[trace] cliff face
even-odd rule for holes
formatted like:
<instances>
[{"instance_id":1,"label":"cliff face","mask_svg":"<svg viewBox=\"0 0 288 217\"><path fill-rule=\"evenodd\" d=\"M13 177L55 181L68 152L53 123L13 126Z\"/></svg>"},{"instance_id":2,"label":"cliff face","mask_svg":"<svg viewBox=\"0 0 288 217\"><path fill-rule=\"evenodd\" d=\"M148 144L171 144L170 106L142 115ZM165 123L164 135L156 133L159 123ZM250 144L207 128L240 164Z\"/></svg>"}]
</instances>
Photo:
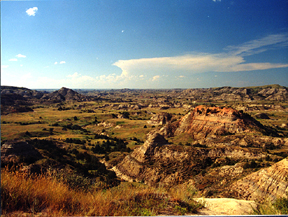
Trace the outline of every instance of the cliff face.
<instances>
[{"instance_id":1,"label":"cliff face","mask_svg":"<svg viewBox=\"0 0 288 217\"><path fill-rule=\"evenodd\" d=\"M160 132L167 136L174 136L179 135L182 133L187 133L191 135L195 139L200 139L205 138L212 135L216 135L218 136L223 135L227 135L246 132L250 132L252 130L265 131L264 127L258 122L248 115L231 108L208 107L206 106L198 106L191 112L186 115L179 121L168 126L163 127Z\"/></svg>"},{"instance_id":2,"label":"cliff face","mask_svg":"<svg viewBox=\"0 0 288 217\"><path fill-rule=\"evenodd\" d=\"M268 199L274 201L278 197L286 197L288 192L288 160L287 158L277 163L276 163L270 167L257 171L234 183L231 187L231 193L240 198L251 200L260 200Z\"/></svg>"}]
</instances>

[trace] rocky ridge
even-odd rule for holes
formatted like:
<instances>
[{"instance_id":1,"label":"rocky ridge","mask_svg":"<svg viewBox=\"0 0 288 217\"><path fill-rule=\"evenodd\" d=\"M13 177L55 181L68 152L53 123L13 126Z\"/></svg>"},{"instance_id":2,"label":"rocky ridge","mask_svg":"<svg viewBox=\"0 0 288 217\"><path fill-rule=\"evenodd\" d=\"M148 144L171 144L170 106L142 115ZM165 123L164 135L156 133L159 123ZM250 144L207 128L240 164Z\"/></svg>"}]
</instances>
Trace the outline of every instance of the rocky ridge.
<instances>
[{"instance_id":1,"label":"rocky ridge","mask_svg":"<svg viewBox=\"0 0 288 217\"><path fill-rule=\"evenodd\" d=\"M231 193L235 195L236 197L248 200L258 200L262 201L266 199L273 201L280 197L287 197L288 189L288 159L286 158L279 162L278 162L271 166L260 170L251 174L236 182L231 186Z\"/></svg>"},{"instance_id":2,"label":"rocky ridge","mask_svg":"<svg viewBox=\"0 0 288 217\"><path fill-rule=\"evenodd\" d=\"M55 102L72 101L87 101L92 98L91 97L85 96L81 94L80 94L75 91L74 90L63 87L62 88L58 90L51 93L47 93L42 96L41 98L42 100L46 100Z\"/></svg>"},{"instance_id":3,"label":"rocky ridge","mask_svg":"<svg viewBox=\"0 0 288 217\"><path fill-rule=\"evenodd\" d=\"M182 92L182 96L188 97L192 100L209 100L232 101L237 101L250 102L256 100L282 101L288 100L288 92L287 88L279 85L265 85L267 86L254 87L240 88L230 87L226 87L195 89L187 89Z\"/></svg>"},{"instance_id":4,"label":"rocky ridge","mask_svg":"<svg viewBox=\"0 0 288 217\"><path fill-rule=\"evenodd\" d=\"M253 130L261 131L265 133L266 129L257 121L248 115L231 108L225 108L202 106L197 106L194 110L190 112L181 119L176 122L163 127L160 131L164 135L170 137L179 135L183 133L187 133L191 135L195 140L206 138L213 135L217 135L217 136L234 134L239 133L247 133Z\"/></svg>"}]
</instances>

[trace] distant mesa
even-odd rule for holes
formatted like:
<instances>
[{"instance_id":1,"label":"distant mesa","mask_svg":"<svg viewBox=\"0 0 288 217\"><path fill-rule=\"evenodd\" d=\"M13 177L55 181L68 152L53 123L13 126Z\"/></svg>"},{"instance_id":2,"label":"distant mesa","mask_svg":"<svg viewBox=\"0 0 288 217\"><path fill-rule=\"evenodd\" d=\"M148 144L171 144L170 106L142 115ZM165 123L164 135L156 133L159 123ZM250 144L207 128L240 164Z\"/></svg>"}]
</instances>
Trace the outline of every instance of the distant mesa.
<instances>
[{"instance_id":1,"label":"distant mesa","mask_svg":"<svg viewBox=\"0 0 288 217\"><path fill-rule=\"evenodd\" d=\"M72 101L87 101L89 97L83 95L78 93L75 91L74 90L63 87L62 88L58 90L51 93L44 94L40 99L47 100L55 102Z\"/></svg>"}]
</instances>

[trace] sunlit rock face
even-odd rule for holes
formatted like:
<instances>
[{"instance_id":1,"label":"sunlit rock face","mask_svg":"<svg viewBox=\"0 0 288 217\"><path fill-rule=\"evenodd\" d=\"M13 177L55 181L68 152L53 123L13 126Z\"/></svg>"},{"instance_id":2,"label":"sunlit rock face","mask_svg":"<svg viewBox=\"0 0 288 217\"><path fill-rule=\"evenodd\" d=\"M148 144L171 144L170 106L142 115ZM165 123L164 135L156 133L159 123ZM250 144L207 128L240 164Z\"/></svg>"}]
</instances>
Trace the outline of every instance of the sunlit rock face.
<instances>
[{"instance_id":1,"label":"sunlit rock face","mask_svg":"<svg viewBox=\"0 0 288 217\"><path fill-rule=\"evenodd\" d=\"M234 183L231 187L231 192L238 197L249 200L258 200L262 201L266 199L273 201L280 197L287 197L288 189L288 160L287 158L275 164L270 167L257 171Z\"/></svg>"},{"instance_id":2,"label":"sunlit rock face","mask_svg":"<svg viewBox=\"0 0 288 217\"><path fill-rule=\"evenodd\" d=\"M160 131L163 135L168 136L176 136L182 133L187 133L193 136L194 139L200 139L205 138L212 135L226 135L247 132L251 131L251 129L263 130L263 126L258 122L248 115L231 108L210 107L206 106L197 106L194 110L190 112L186 115L179 121L168 126L163 127Z\"/></svg>"},{"instance_id":3,"label":"sunlit rock face","mask_svg":"<svg viewBox=\"0 0 288 217\"><path fill-rule=\"evenodd\" d=\"M158 114L153 115L149 121L147 121L148 124L157 125L163 125L167 123L171 120L172 116L170 113L163 112Z\"/></svg>"}]
</instances>

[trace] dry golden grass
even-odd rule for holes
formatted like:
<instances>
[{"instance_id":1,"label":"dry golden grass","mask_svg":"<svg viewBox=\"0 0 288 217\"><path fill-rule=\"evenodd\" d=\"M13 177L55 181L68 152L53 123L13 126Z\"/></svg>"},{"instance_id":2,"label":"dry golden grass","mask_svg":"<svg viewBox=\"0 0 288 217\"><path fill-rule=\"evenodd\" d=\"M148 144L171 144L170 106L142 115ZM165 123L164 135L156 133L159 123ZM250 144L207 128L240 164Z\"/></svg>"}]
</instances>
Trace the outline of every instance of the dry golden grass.
<instances>
[{"instance_id":1,"label":"dry golden grass","mask_svg":"<svg viewBox=\"0 0 288 217\"><path fill-rule=\"evenodd\" d=\"M7 169L2 169L1 190L1 194L3 214L8 215L16 216L21 213L39 214L49 216L106 216L155 215L168 213L173 215L195 212L200 206L194 202L190 201L186 194L181 193L184 189L174 191L175 195L168 194L164 189L154 188L139 184L126 183L108 190L94 191L86 193L80 190L69 189L67 185L49 175L29 176L25 173L17 171L12 172Z\"/></svg>"}]
</instances>

